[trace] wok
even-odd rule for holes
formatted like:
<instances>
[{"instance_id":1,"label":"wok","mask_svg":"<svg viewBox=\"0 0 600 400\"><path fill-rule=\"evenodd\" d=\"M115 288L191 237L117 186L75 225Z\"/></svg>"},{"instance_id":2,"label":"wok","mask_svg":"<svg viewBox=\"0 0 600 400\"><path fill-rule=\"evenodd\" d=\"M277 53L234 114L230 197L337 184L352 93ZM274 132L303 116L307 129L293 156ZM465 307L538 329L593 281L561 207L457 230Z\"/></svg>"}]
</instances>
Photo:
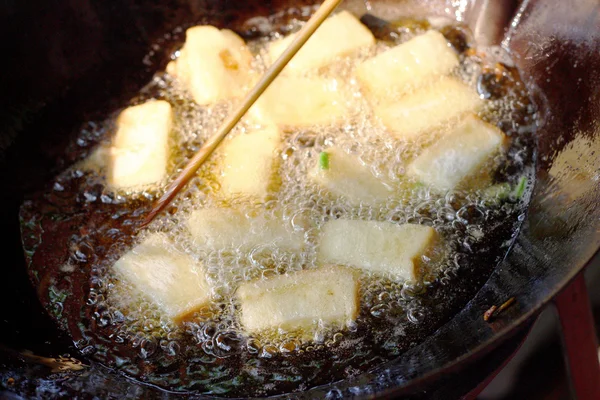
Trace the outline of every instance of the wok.
<instances>
[{"instance_id":1,"label":"wok","mask_svg":"<svg viewBox=\"0 0 600 400\"><path fill-rule=\"evenodd\" d=\"M468 282L472 288L456 292L457 313L439 321L428 337L391 362L357 377L295 394L296 398L412 395L441 396L432 382L478 376L468 365L487 354L508 354L514 346L510 339L589 263L600 247L600 6L596 0L544 1L461 1L439 0L407 1L347 1L344 6L360 15L366 11L388 20L403 15L435 14L456 19L471 26L476 40L484 44L502 44L511 54L533 96L541 120L537 131L536 184L520 232L509 254L491 273ZM66 354L81 358L67 334L58 330L39 304L35 291L28 279L20 239L18 213L21 202L72 162L64 151L82 123L104 110L115 110L124 105L165 64L175 45L163 36L179 26L206 23L234 29L246 37L261 35L264 18L308 18L304 13L287 14L285 10L301 2L284 0L256 1L186 0L100 2L96 1L35 2L5 2L1 13L5 55L1 74L2 104L0 108L3 188L0 206L5 233L3 276L0 285L1 314L0 323L0 385L9 390L6 396L59 397L84 397L167 398L180 396L123 378L93 363L81 371L58 374L22 352L26 349L39 356L54 357ZM493 304L499 304L514 295L517 303L491 324L482 320L482 313ZM7 377L16 377L16 384L8 385ZM460 391L444 393L447 397L461 395Z\"/></svg>"}]
</instances>

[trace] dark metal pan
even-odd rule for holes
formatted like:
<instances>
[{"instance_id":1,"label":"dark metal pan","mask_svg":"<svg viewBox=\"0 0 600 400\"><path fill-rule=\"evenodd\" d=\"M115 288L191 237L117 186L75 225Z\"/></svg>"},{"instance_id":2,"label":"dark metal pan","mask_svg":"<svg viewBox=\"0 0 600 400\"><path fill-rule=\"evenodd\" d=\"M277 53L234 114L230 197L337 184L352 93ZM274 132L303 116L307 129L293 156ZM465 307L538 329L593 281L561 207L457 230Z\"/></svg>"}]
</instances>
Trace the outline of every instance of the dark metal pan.
<instances>
[{"instance_id":1,"label":"dark metal pan","mask_svg":"<svg viewBox=\"0 0 600 400\"><path fill-rule=\"evenodd\" d=\"M477 40L489 43L500 42L510 51L523 78L533 91L541 123L537 131L536 184L519 236L505 260L489 274L470 281L471 288L456 295L457 313L437 321L429 336L391 362L351 379L295 394L297 398L407 395L419 393L441 377L463 379L469 365L509 340L585 267L600 247L600 5L595 0L498 2L440 1L381 1L348 1L345 6L358 13L369 11L382 17L431 13L451 16L471 25ZM3 279L0 284L1 317L0 322L0 386L27 397L87 397L163 398L177 395L131 381L97 366L66 374L55 374L31 356L23 355L24 348L40 356L78 355L67 335L58 330L43 310L27 277L20 239L18 213L21 201L73 161L62 155L81 121L89 120L99 110L117 110L150 79L154 71L165 67L169 45L147 58L151 44L160 43L165 32L171 32L176 26L204 23L227 26L249 37L262 34L258 27L247 22L249 17L280 15L297 1L210 1L173 0L142 3L132 0L115 3L87 0L80 2L8 2L0 9L4 42L3 73L0 77L3 97L0 109L3 195L0 201L5 232ZM500 303L513 296L517 303L491 323L483 321L482 314L491 305ZM17 376L17 385L6 379Z\"/></svg>"}]
</instances>

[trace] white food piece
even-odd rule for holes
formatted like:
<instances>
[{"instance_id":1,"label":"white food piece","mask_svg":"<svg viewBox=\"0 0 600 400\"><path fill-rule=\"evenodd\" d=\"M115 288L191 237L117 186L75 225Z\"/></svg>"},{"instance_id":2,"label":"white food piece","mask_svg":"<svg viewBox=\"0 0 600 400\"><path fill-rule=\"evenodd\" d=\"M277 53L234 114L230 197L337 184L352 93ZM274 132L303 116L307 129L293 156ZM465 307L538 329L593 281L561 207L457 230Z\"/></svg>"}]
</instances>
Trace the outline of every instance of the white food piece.
<instances>
[{"instance_id":1,"label":"white food piece","mask_svg":"<svg viewBox=\"0 0 600 400\"><path fill-rule=\"evenodd\" d=\"M303 331L307 333L314 331L321 325L332 326L338 329L343 328L356 319L359 308L359 284L355 273L348 269L337 266L327 266L316 269L300 271L295 273L246 283L240 286L237 292L237 297L241 305L241 323L245 330L251 333L257 333L280 329L288 331Z\"/></svg>"},{"instance_id":2,"label":"white food piece","mask_svg":"<svg viewBox=\"0 0 600 400\"><path fill-rule=\"evenodd\" d=\"M319 263L347 265L402 280L418 281L423 274L421 260L421 256L428 254L439 236L432 227L422 225L410 224L399 225L388 222L367 221L340 219L326 222L322 228L318 248L317 259Z\"/></svg>"},{"instance_id":3,"label":"white food piece","mask_svg":"<svg viewBox=\"0 0 600 400\"><path fill-rule=\"evenodd\" d=\"M169 157L168 139L172 123L172 113L170 103L160 100L158 101L151 101L125 109L119 116L117 120L117 131L110 148L108 179L109 185L115 188L136 188L160 183L167 175L167 165Z\"/></svg>"},{"instance_id":4,"label":"white food piece","mask_svg":"<svg viewBox=\"0 0 600 400\"><path fill-rule=\"evenodd\" d=\"M335 195L342 196L349 200L353 205L368 204L375 206L380 203L385 201L392 193L391 189L380 179L373 175L369 167L365 165L355 156L346 153L342 150L338 148L330 148L325 151L328 156L328 169L322 169L319 160L309 174L310 178L318 185L328 190Z\"/></svg>"},{"instance_id":5,"label":"white food piece","mask_svg":"<svg viewBox=\"0 0 600 400\"><path fill-rule=\"evenodd\" d=\"M187 224L195 246L214 250L232 248L239 248L243 250L249 250L261 246L269 246L286 251L301 251L305 244L303 231L295 231L291 223L280 218L273 217L262 214L252 217L246 215L241 211L229 208L207 208L193 211L190 215Z\"/></svg>"},{"instance_id":6,"label":"white food piece","mask_svg":"<svg viewBox=\"0 0 600 400\"><path fill-rule=\"evenodd\" d=\"M142 295L150 300L169 318L176 322L180 322L194 312L205 306L210 302L211 292L201 265L190 256L177 250L171 241L164 234L156 233L149 236L139 244L125 254L115 263L113 267L118 276L132 285Z\"/></svg>"},{"instance_id":7,"label":"white food piece","mask_svg":"<svg viewBox=\"0 0 600 400\"><path fill-rule=\"evenodd\" d=\"M318 77L295 77L279 76L268 88L250 110L250 117L262 124L274 124L284 127L302 127L321 124L328 124L340 122L347 111L342 94L337 80Z\"/></svg>"},{"instance_id":8,"label":"white food piece","mask_svg":"<svg viewBox=\"0 0 600 400\"><path fill-rule=\"evenodd\" d=\"M241 195L256 197L263 202L268 194L276 164L275 157L280 144L280 132L275 126L269 126L257 131L246 134L240 134L224 144L222 151L223 156L220 179L221 193L228 198Z\"/></svg>"},{"instance_id":9,"label":"white food piece","mask_svg":"<svg viewBox=\"0 0 600 400\"><path fill-rule=\"evenodd\" d=\"M243 96L252 80L251 65L253 57L242 38L229 29L220 30L212 26L197 26L186 30L186 41L180 52L179 57L167 66L167 72L178 78L187 88L191 93L195 102L201 105L205 105L228 99Z\"/></svg>"},{"instance_id":10,"label":"white food piece","mask_svg":"<svg viewBox=\"0 0 600 400\"><path fill-rule=\"evenodd\" d=\"M424 184L429 185L439 190L451 190L481 175L485 175L489 168L484 168L494 155L501 151L507 140L503 132L496 127L485 122L474 116L470 116L457 127L430 147L426 148L408 167L408 175Z\"/></svg>"},{"instance_id":11,"label":"white food piece","mask_svg":"<svg viewBox=\"0 0 600 400\"><path fill-rule=\"evenodd\" d=\"M429 86L421 89L412 94L405 96L390 104L376 106L374 110L376 115L395 136L402 139L412 140L441 126L457 121L468 112L475 113L484 104L475 90L453 78L442 78Z\"/></svg>"},{"instance_id":12,"label":"white food piece","mask_svg":"<svg viewBox=\"0 0 600 400\"><path fill-rule=\"evenodd\" d=\"M431 30L363 62L356 68L356 75L365 91L369 94L372 99L394 99L403 94L450 73L459 65L458 57L442 34L436 31Z\"/></svg>"},{"instance_id":13,"label":"white food piece","mask_svg":"<svg viewBox=\"0 0 600 400\"><path fill-rule=\"evenodd\" d=\"M349 55L361 48L369 46L375 43L375 39L370 30L366 27L353 15L347 11L342 11L327 19L317 30L286 66L283 73L296 74L301 74L305 72L318 69L329 64L338 57ZM271 43L268 49L271 64L275 61L291 43L297 34L292 34L285 38Z\"/></svg>"}]
</instances>

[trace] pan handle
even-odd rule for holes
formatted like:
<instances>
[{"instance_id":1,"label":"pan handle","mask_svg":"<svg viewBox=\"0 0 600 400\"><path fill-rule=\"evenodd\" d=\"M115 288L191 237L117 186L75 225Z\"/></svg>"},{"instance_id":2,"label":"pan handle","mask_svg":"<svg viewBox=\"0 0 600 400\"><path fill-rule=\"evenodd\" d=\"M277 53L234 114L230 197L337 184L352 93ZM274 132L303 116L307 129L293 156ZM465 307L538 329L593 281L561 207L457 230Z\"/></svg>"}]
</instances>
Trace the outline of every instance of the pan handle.
<instances>
[{"instance_id":1,"label":"pan handle","mask_svg":"<svg viewBox=\"0 0 600 400\"><path fill-rule=\"evenodd\" d=\"M583 272L581 272L554 300L561 327L566 360L572 389L576 398L580 400L595 399L600 399L600 365L598 355L598 344L592 311Z\"/></svg>"}]
</instances>

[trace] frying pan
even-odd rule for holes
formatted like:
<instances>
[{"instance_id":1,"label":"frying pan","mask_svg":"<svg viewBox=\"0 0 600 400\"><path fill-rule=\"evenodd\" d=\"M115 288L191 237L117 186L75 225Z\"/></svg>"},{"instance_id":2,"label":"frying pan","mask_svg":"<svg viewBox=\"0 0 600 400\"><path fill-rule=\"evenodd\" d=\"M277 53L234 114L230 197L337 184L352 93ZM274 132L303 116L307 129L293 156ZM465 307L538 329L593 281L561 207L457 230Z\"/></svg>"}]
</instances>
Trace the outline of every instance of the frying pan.
<instances>
[{"instance_id":1,"label":"frying pan","mask_svg":"<svg viewBox=\"0 0 600 400\"><path fill-rule=\"evenodd\" d=\"M588 264L600 246L600 5L596 0L464 1L438 0L408 1L348 1L344 6L359 14L367 11L388 20L401 15L435 14L456 19L469 25L480 44L501 44L510 51L523 78L532 91L541 121L537 131L536 184L521 229L507 258L481 281L467 281L474 287L457 296L458 312L439 322L430 335L395 360L352 379L294 394L295 398L330 398L436 394L422 391L442 377L460 377L472 373L468 366L494 349L503 349L525 324ZM4 50L0 112L2 160L0 170L3 188L0 202L4 231L2 278L0 282L0 385L8 389L7 398L32 397L168 398L179 396L134 382L94 364L78 372L56 373L22 353L26 349L40 356L53 357L68 354L79 357L68 336L57 329L38 302L35 290L28 281L20 239L18 213L21 201L74 161L64 152L82 122L93 118L99 110L115 110L124 105L165 63L171 50L163 34L198 22L230 27L247 37L261 35L261 21L270 16L307 18L300 12L290 16L284 10L309 2L286 1L169 0L143 3L137 0L30 2L5 2L0 16ZM491 324L482 320L482 313L493 304L499 304L514 295L516 303ZM16 384L8 387L7 377L16 377ZM151 49L158 42L166 45Z\"/></svg>"}]
</instances>

